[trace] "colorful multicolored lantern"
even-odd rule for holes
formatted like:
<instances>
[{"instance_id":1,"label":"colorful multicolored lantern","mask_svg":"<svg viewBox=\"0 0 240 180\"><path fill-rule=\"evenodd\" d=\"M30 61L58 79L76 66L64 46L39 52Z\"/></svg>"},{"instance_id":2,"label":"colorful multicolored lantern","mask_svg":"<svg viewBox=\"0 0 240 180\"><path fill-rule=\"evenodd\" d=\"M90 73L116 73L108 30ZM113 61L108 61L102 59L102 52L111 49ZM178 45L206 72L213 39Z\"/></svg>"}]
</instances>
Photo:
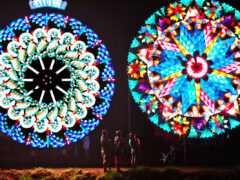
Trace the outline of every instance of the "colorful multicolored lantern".
<instances>
[{"instance_id":1,"label":"colorful multicolored lantern","mask_svg":"<svg viewBox=\"0 0 240 180\"><path fill-rule=\"evenodd\" d=\"M166 7L162 7L149 17L134 39L129 50L128 61L128 67L129 85L134 99L139 105L141 109L154 124L169 132L171 131L178 135L186 135L191 138L206 138L211 137L216 134L220 134L224 133L226 129L232 129L240 125L239 118L240 70L240 12L229 5L214 0L210 1L198 0L182 0L179 2L175 2Z\"/></svg>"},{"instance_id":2,"label":"colorful multicolored lantern","mask_svg":"<svg viewBox=\"0 0 240 180\"><path fill-rule=\"evenodd\" d=\"M53 147L61 147L72 142L75 142L82 138L97 126L109 108L114 89L114 72L108 52L105 46L95 33L90 29L77 20L58 14L42 14L38 13L18 20L12 23L5 29L0 32L0 106L2 109L0 124L0 130L10 136L15 140L25 144L40 148Z\"/></svg>"}]
</instances>

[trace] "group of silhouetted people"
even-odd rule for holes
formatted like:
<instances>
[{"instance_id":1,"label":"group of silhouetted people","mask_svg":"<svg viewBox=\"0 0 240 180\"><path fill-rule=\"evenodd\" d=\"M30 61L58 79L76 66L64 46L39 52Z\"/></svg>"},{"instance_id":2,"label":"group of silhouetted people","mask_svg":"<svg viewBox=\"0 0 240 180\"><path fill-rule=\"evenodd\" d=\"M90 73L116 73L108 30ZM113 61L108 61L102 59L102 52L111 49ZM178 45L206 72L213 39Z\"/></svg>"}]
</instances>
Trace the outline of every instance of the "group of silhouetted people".
<instances>
[{"instance_id":1,"label":"group of silhouetted people","mask_svg":"<svg viewBox=\"0 0 240 180\"><path fill-rule=\"evenodd\" d=\"M113 152L114 156L115 166L118 172L122 172L120 168L121 162L124 152L124 142L122 136L122 132L119 130L118 129L115 133L114 142L113 144L110 138L109 139L109 134L107 130L102 130L102 134L100 139L101 149L101 153L102 155L104 172L107 172L107 168L111 169L110 166L111 155ZM130 133L129 136L129 144L131 151L131 166L133 169L136 165L137 160L140 159L140 149L141 143L139 138L137 134Z\"/></svg>"}]
</instances>

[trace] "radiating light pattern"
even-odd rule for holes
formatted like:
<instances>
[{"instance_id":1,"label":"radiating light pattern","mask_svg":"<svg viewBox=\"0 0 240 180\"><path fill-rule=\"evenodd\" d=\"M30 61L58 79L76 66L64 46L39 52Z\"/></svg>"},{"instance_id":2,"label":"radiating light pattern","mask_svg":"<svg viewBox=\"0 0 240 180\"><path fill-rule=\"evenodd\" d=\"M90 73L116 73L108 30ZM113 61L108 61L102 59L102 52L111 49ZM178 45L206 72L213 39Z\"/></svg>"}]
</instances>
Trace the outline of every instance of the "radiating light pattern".
<instances>
[{"instance_id":1,"label":"radiating light pattern","mask_svg":"<svg viewBox=\"0 0 240 180\"><path fill-rule=\"evenodd\" d=\"M128 67L129 85L134 99L140 106L142 110L154 124L169 132L171 131L179 135L186 135L191 138L195 137L208 138L216 134L220 134L224 133L226 129L233 129L239 125L239 92L240 65L239 60L240 51L239 28L240 12L232 7L224 3L222 4L217 1L182 0L178 2L171 3L167 8L163 7L151 15L132 42L129 53L128 60L129 64Z\"/></svg>"},{"instance_id":2,"label":"radiating light pattern","mask_svg":"<svg viewBox=\"0 0 240 180\"><path fill-rule=\"evenodd\" d=\"M5 29L0 32L0 106L2 109L2 116L0 126L1 131L9 135L15 140L30 146L41 148L55 147L61 147L72 142L75 142L82 138L96 127L103 118L109 108L114 89L114 72L108 52L105 46L95 33L90 29L77 20L57 14L36 14L20 19L12 23Z\"/></svg>"}]
</instances>

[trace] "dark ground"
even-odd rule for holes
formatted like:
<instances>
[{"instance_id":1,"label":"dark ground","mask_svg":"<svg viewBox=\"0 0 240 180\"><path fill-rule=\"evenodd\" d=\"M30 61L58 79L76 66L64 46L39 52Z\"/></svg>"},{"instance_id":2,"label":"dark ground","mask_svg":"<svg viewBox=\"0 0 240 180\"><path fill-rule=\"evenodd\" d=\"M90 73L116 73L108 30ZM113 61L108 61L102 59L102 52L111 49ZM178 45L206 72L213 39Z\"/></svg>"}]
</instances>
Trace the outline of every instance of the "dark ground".
<instances>
[{"instance_id":1,"label":"dark ground","mask_svg":"<svg viewBox=\"0 0 240 180\"><path fill-rule=\"evenodd\" d=\"M13 169L9 170L0 170L0 179L5 180L17 180L15 179L24 180L33 180L37 179L52 180L85 180L83 179L92 180L145 180L160 180L158 179L165 180L173 179L176 180L213 180L217 179L220 180L224 180L228 179L231 180L235 180L239 179L239 170L232 168L226 168L204 167L194 167L196 168L184 167L179 168L177 167L170 166L166 167L158 168L138 167L135 169L122 168L122 173L117 173L115 168L113 168L109 171L107 173L103 173L103 169L99 168L70 168L66 169L62 168L58 169L48 169L40 168L20 170Z\"/></svg>"}]
</instances>

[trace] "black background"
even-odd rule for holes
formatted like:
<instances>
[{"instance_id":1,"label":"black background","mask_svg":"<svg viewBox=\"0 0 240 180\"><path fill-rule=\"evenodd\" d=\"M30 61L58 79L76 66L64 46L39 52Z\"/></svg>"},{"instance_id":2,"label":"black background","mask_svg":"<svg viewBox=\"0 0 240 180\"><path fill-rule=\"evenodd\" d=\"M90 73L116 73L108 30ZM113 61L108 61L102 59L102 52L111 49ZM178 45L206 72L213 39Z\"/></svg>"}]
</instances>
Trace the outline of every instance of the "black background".
<instances>
[{"instance_id":1,"label":"black background","mask_svg":"<svg viewBox=\"0 0 240 180\"><path fill-rule=\"evenodd\" d=\"M90 161L86 160L81 149L81 142L74 143L68 146L57 149L36 149L14 141L6 135L1 134L0 139L0 168L23 168L41 166L59 167L68 166L101 166L101 158L99 144L100 133L103 128L110 130L109 131L112 138L116 129L121 129L126 137L129 131L138 132L142 140L144 162L151 165L159 165L160 153L167 150L169 144L174 144L178 143L180 147L177 153L177 157L176 164L183 164L183 150L182 146L183 138L179 138L174 135L165 133L154 127L153 125L140 110L138 106L133 100L128 90L127 76L126 72L128 51L132 40L147 18L159 8L173 2L168 0L163 1L159 0L134 1L108 0L68 0L68 7L65 11L49 9L31 10L27 0L6 0L1 2L0 7L0 29L4 28L12 22L27 15L40 12L54 12L69 16L81 21L85 25L92 29L103 41L109 51L115 71L115 91L109 111L95 131L90 133ZM238 144L240 139L239 132L239 128L234 130L221 136L206 140L187 140L186 146L187 152L186 157L186 164L201 165L232 165L238 163L240 149ZM236 1L227 1L227 3L240 10L240 4ZM126 157L130 153L126 150Z\"/></svg>"}]
</instances>

